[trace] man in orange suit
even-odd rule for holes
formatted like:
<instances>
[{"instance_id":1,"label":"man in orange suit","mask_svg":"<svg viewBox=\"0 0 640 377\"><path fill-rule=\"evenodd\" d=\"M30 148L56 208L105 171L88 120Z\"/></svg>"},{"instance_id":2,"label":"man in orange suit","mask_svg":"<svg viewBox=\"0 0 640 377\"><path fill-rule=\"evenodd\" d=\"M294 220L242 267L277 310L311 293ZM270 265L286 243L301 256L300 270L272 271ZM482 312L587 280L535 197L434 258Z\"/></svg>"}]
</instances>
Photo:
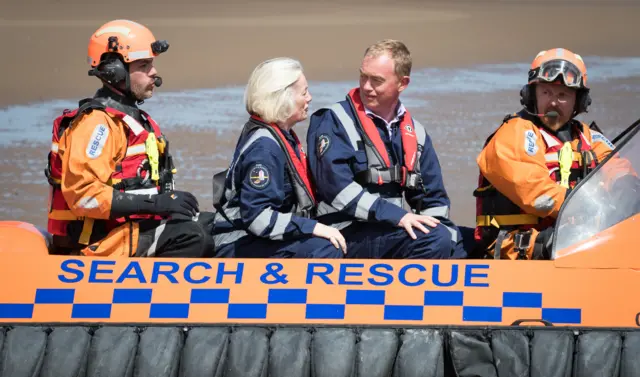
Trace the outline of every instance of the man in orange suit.
<instances>
[{"instance_id":1,"label":"man in orange suit","mask_svg":"<svg viewBox=\"0 0 640 377\"><path fill-rule=\"evenodd\" d=\"M521 90L521 102L524 107L520 112L507 116L501 125L487 140L477 159L480 172L479 186L474 192L477 202L475 241L481 254L499 259L548 259L550 242L554 224L564 200L577 183L610 154L615 147L601 132L574 118L579 114L586 112L591 102L587 85L587 70L582 57L566 49L557 48L540 52L531 63L528 82Z\"/></svg>"},{"instance_id":2,"label":"man in orange suit","mask_svg":"<svg viewBox=\"0 0 640 377\"><path fill-rule=\"evenodd\" d=\"M213 254L213 240L202 225L212 214L199 213L198 202L191 193L174 190L174 166L168 150L168 141L156 122L137 106L152 96L155 87L160 86L161 80L153 63L155 57L167 50L169 46L165 40L156 40L151 31L142 25L128 20L115 20L100 27L90 38L88 49L89 75L100 79L102 86L93 97L80 101L78 110L66 111L54 121L52 146L46 171L51 190L48 212L48 230L58 253L116 257L201 257Z\"/></svg>"}]
</instances>

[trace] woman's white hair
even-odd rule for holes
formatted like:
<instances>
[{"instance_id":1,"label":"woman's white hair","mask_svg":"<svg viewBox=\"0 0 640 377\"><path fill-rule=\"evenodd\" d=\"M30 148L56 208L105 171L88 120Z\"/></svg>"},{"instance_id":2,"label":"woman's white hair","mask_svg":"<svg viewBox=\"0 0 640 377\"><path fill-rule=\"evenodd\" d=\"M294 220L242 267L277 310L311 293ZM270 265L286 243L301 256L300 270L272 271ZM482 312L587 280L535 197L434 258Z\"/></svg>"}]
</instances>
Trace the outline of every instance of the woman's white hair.
<instances>
[{"instance_id":1,"label":"woman's white hair","mask_svg":"<svg viewBox=\"0 0 640 377\"><path fill-rule=\"evenodd\" d=\"M291 86L300 78L303 73L303 69L301 63L295 59L284 57L280 57L267 60L261 63L255 68L250 77L244 93L244 101L247 112L259 116L265 121L271 123L281 123L285 121L290 117L294 110L295 102Z\"/></svg>"}]
</instances>

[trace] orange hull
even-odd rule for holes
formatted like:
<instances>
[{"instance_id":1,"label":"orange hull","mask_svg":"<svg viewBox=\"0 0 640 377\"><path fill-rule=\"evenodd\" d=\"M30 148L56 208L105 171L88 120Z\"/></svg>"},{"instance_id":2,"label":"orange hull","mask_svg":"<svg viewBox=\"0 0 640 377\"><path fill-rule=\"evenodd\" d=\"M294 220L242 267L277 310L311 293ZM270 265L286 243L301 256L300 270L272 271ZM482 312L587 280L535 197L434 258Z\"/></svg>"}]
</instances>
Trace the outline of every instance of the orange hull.
<instances>
[{"instance_id":1,"label":"orange hull","mask_svg":"<svg viewBox=\"0 0 640 377\"><path fill-rule=\"evenodd\" d=\"M640 285L640 258L635 251L640 239L639 214L572 248L559 251L555 261L463 260L432 261L382 260L147 259L116 259L50 256L34 257L32 253L0 253L0 277L3 286L12 288L0 291L0 323L74 323L269 324L412 326L450 325L455 326L508 326L519 320L541 320L560 326L627 328L640 326L640 303L631 299ZM16 228L0 227L2 233L9 229L15 234ZM586 246L590 246L589 251L571 252ZM34 249L45 243L32 242Z\"/></svg>"}]
</instances>

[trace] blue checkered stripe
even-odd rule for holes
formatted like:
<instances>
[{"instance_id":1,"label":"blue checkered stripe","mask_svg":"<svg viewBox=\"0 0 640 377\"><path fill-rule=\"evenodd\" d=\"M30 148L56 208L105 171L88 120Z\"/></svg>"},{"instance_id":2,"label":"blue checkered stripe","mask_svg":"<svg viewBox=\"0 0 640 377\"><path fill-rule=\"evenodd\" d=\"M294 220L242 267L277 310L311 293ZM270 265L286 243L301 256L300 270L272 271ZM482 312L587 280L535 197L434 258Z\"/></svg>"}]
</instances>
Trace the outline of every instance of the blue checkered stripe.
<instances>
[{"instance_id":1,"label":"blue checkered stripe","mask_svg":"<svg viewBox=\"0 0 640 377\"><path fill-rule=\"evenodd\" d=\"M307 303L307 289L272 288L268 290L267 303L229 303L230 289L192 289L189 303L152 303L153 289L137 289L122 288L114 289L111 303L74 303L75 289L37 289L33 304L0 303L0 319L31 319L35 305L62 304L73 304L71 319L110 319L113 305L140 304L150 304L149 319L185 319L189 317L189 306L213 304L221 304L227 306L227 319L266 319L268 307L285 304L306 305L305 320L344 320L346 306L354 305L384 306L383 321L423 321L429 308L440 307L462 307L462 322L502 322L503 310L511 308L529 308L540 309L541 319L557 324L581 324L581 308L543 308L542 303L542 293L528 292L503 292L502 306L464 306L464 291L425 291L423 305L393 305L385 304L386 290L346 290L345 303L335 304Z\"/></svg>"}]
</instances>

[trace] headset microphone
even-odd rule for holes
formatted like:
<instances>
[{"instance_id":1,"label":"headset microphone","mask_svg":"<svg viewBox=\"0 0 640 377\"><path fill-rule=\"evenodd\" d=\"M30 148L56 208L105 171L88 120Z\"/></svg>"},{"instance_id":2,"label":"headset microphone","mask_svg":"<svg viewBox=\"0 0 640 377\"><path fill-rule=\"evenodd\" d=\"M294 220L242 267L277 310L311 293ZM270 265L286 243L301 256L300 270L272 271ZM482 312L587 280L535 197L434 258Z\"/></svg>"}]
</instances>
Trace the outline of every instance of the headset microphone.
<instances>
[{"instance_id":1,"label":"headset microphone","mask_svg":"<svg viewBox=\"0 0 640 377\"><path fill-rule=\"evenodd\" d=\"M163 82L161 77L159 76L157 76L154 81L154 85L157 87L160 87L161 86Z\"/></svg>"},{"instance_id":2,"label":"headset microphone","mask_svg":"<svg viewBox=\"0 0 640 377\"><path fill-rule=\"evenodd\" d=\"M559 116L559 113L556 111L550 111L546 113L537 114L529 111L525 108L524 107L524 111L531 115L539 117L549 117L554 118Z\"/></svg>"}]
</instances>

